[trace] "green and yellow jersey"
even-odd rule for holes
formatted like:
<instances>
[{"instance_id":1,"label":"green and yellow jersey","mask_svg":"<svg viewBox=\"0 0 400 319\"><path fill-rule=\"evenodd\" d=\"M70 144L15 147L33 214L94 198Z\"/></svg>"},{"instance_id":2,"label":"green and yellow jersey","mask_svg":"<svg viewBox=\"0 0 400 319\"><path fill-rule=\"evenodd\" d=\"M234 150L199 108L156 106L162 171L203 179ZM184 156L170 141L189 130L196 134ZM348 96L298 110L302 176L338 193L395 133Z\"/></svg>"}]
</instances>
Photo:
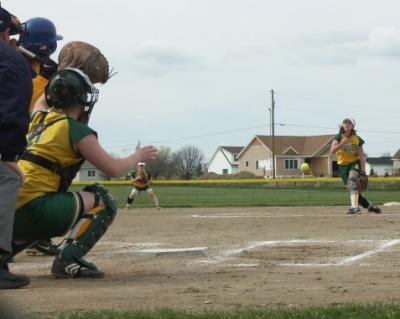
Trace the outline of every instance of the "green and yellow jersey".
<instances>
[{"instance_id":1,"label":"green and yellow jersey","mask_svg":"<svg viewBox=\"0 0 400 319\"><path fill-rule=\"evenodd\" d=\"M75 150L74 145L87 135L96 134L96 132L82 123L75 120L64 114L51 111L49 112L37 112L33 115L27 136L28 141L27 152L38 155L63 167L67 168L83 160L82 154ZM36 198L46 194L58 191L60 183L60 176L44 167L29 161L23 160L19 160L18 165L23 172L26 180L20 190L17 202L17 209Z\"/></svg>"},{"instance_id":2,"label":"green and yellow jersey","mask_svg":"<svg viewBox=\"0 0 400 319\"><path fill-rule=\"evenodd\" d=\"M354 134L344 146L336 152L337 162L340 165L346 165L351 164L360 160L359 152L360 148L365 144L364 140L360 137L358 135ZM335 135L333 138L339 142L344 138L344 134L338 133L340 134Z\"/></svg>"},{"instance_id":3,"label":"green and yellow jersey","mask_svg":"<svg viewBox=\"0 0 400 319\"><path fill-rule=\"evenodd\" d=\"M141 171L137 170L138 171L133 171L130 173L130 177L133 179L137 178L136 177L140 176L142 177L141 179L134 182L133 185L139 189L144 188L149 185L148 181L151 179L151 175L148 171L144 170L143 174Z\"/></svg>"}]
</instances>

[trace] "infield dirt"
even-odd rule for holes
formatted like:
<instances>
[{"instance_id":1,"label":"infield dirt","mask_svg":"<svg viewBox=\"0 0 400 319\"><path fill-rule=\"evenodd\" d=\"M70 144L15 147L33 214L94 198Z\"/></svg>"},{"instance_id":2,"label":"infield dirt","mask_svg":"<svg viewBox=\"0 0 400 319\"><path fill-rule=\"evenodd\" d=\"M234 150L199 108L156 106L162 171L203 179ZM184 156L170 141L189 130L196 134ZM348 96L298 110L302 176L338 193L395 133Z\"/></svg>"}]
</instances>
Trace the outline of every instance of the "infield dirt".
<instances>
[{"instance_id":1,"label":"infield dirt","mask_svg":"<svg viewBox=\"0 0 400 319\"><path fill-rule=\"evenodd\" d=\"M159 211L151 209L120 210L109 231L87 257L108 275L103 279L90 280L53 279L50 274L52 257L29 256L25 253L20 254L11 266L12 271L29 275L33 283L27 288L0 292L12 299L23 312L46 313L63 311L113 309L151 309L167 307L176 309L197 310L207 309L230 310L246 307L324 305L343 303L400 302L400 208L386 208L383 214L375 215L365 212L361 215L347 216L343 207L303 207L281 208L271 207L267 208L221 208L163 209ZM150 248L187 248L209 246L208 255L172 256L134 256L138 250Z\"/></svg>"}]
</instances>

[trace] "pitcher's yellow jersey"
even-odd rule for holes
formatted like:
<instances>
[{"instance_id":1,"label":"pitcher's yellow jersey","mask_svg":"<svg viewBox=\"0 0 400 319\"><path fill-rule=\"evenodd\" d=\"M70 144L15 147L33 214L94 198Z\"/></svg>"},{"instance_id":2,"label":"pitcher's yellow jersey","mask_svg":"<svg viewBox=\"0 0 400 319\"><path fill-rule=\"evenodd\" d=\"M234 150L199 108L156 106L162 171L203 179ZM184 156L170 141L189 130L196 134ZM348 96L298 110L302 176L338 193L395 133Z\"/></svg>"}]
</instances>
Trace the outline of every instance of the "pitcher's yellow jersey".
<instances>
[{"instance_id":1,"label":"pitcher's yellow jersey","mask_svg":"<svg viewBox=\"0 0 400 319\"><path fill-rule=\"evenodd\" d=\"M359 153L360 147L362 147L365 143L363 139L358 136L359 135L353 134L355 135L352 135L349 141L340 149L336 152L337 162L340 165L345 165L353 163L359 160L360 158ZM339 134L335 135L334 139L340 142L344 136L343 134Z\"/></svg>"},{"instance_id":2,"label":"pitcher's yellow jersey","mask_svg":"<svg viewBox=\"0 0 400 319\"><path fill-rule=\"evenodd\" d=\"M74 145L87 135L97 133L82 123L75 120L64 114L51 111L49 112L37 112L33 115L27 136L28 142L27 151L34 154L39 155L66 168L75 164L84 158L74 149ZM50 193L58 191L60 180L60 176L41 166L26 160L19 160L18 165L23 172L25 177L25 182L20 190L17 202L17 208L19 208L37 197ZM46 115L42 124L41 118ZM46 127L43 132L39 129ZM39 134L35 133L42 132Z\"/></svg>"}]
</instances>

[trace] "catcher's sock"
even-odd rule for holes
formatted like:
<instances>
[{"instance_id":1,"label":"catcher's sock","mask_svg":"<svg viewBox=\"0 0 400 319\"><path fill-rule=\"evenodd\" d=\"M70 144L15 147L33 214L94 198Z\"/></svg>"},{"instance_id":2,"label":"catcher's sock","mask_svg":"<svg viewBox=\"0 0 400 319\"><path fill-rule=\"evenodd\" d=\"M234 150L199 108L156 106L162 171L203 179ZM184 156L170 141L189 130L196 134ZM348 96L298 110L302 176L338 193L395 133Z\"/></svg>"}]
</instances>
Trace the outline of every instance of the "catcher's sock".
<instances>
[{"instance_id":1,"label":"catcher's sock","mask_svg":"<svg viewBox=\"0 0 400 319\"><path fill-rule=\"evenodd\" d=\"M351 207L356 208L359 206L358 200L359 196L359 194L357 193L353 193L350 195L351 203Z\"/></svg>"}]
</instances>

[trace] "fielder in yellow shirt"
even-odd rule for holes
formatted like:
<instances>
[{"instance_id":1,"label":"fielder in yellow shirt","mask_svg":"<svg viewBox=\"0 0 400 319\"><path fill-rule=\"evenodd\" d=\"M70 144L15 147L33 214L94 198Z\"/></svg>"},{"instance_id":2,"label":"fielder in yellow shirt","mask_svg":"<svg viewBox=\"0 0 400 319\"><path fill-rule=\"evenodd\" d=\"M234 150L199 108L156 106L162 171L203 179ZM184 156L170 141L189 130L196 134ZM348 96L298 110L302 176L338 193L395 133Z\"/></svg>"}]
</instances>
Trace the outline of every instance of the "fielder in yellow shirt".
<instances>
[{"instance_id":1,"label":"fielder in yellow shirt","mask_svg":"<svg viewBox=\"0 0 400 319\"><path fill-rule=\"evenodd\" d=\"M136 171L132 171L129 175L131 179L132 185L133 183L133 188L127 198L126 209L128 209L138 195L143 192L147 193L155 205L157 209L160 209L159 201L154 191L151 186L153 182L150 172L145 169L145 162L139 162L138 167Z\"/></svg>"}]
</instances>

